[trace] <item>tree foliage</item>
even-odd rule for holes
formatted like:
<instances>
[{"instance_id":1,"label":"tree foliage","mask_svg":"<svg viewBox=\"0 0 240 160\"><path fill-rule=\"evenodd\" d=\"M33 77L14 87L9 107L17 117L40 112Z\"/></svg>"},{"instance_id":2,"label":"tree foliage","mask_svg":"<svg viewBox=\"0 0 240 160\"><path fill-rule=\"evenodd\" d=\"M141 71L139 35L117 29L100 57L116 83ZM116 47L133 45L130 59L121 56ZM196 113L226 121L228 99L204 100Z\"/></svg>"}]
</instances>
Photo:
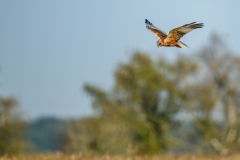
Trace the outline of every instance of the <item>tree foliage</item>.
<instances>
[{"instance_id":1,"label":"tree foliage","mask_svg":"<svg viewBox=\"0 0 240 160\"><path fill-rule=\"evenodd\" d=\"M203 98L197 101L201 103L197 106L195 104L195 109L197 109L194 119L196 123L196 129L203 134L199 137L202 141L203 146L202 147L202 151L210 151L224 155L230 154L235 152L240 149L240 122L238 118L240 111L240 101L239 97L240 93L240 89L239 85L240 79L240 58L232 53L226 48L225 43L217 34L213 34L209 43L210 45L201 50L198 54L199 60L204 64L206 71L204 77L204 82L196 84L196 86L200 84L200 86L196 87L202 89L196 96L191 98L193 100L199 98ZM195 86L194 90L196 91Z\"/></svg>"},{"instance_id":2,"label":"tree foliage","mask_svg":"<svg viewBox=\"0 0 240 160\"><path fill-rule=\"evenodd\" d=\"M0 155L8 154L9 155L20 153L25 145L25 144L22 138L22 133L24 129L25 124L19 115L15 112L18 105L18 104L15 98L11 97L0 97Z\"/></svg>"},{"instance_id":3,"label":"tree foliage","mask_svg":"<svg viewBox=\"0 0 240 160\"><path fill-rule=\"evenodd\" d=\"M72 144L69 147L73 150L95 151L101 153L126 153L153 154L165 151L172 142L168 133L171 127L177 127L176 122L173 117L178 113L187 97L181 88L181 84L186 77L190 74L192 74L198 69L195 63L184 61L186 60L180 57L176 63L171 63L163 59L154 62L148 55L138 52L133 54L130 62L119 65L119 66L115 72L115 83L111 92L106 92L95 86L87 84L84 87L85 91L93 97L93 107L98 111L98 116L78 122L72 123L69 132L70 139Z\"/></svg>"}]
</instances>

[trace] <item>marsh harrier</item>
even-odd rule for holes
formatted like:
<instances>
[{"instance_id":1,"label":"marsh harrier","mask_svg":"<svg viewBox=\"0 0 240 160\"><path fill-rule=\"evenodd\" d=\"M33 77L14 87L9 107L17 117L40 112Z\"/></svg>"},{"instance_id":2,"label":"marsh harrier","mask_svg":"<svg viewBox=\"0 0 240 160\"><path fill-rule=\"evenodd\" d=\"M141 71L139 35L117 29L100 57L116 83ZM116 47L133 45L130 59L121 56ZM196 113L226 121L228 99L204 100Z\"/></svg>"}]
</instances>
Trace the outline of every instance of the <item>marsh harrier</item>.
<instances>
[{"instance_id":1,"label":"marsh harrier","mask_svg":"<svg viewBox=\"0 0 240 160\"><path fill-rule=\"evenodd\" d=\"M195 22L183 25L184 26L178 27L176 28L171 30L168 35L164 32L156 27L150 22L146 19L145 20L146 27L156 35L158 39L157 44L158 47L164 46L169 47L175 47L173 46L180 48L184 47L188 47L189 48L187 45L180 41L179 41L181 37L185 35L187 33L193 30L198 28L202 28L203 27L203 23L197 23Z\"/></svg>"}]
</instances>

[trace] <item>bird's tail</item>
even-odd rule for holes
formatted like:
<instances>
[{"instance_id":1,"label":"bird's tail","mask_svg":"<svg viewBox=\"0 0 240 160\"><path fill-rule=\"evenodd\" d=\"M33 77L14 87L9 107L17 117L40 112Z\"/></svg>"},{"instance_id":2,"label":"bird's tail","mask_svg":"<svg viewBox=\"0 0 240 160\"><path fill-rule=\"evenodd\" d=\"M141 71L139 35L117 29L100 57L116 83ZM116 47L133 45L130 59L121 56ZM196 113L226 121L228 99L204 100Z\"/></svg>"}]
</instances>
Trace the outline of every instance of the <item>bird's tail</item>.
<instances>
[{"instance_id":1,"label":"bird's tail","mask_svg":"<svg viewBox=\"0 0 240 160\"><path fill-rule=\"evenodd\" d=\"M178 41L178 44L182 47L191 48L187 46L187 45L180 41Z\"/></svg>"}]
</instances>

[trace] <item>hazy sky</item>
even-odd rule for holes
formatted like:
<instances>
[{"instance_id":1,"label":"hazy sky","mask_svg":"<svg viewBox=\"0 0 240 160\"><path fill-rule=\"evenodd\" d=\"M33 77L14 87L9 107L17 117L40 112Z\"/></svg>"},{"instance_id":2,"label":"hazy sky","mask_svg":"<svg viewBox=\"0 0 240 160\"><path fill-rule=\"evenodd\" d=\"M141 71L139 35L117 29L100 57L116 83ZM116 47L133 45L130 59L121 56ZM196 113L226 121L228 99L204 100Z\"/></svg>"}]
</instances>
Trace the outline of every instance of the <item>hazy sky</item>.
<instances>
[{"instance_id":1,"label":"hazy sky","mask_svg":"<svg viewBox=\"0 0 240 160\"><path fill-rule=\"evenodd\" d=\"M119 63L126 61L134 50L139 50L148 52L153 56L163 55L164 54L173 56L179 52L184 52L189 53L198 49L206 43L211 32L216 31L226 36L229 46L236 52L240 52L240 44L239 40L240 32L239 28L240 26L240 0L234 0L228 1L224 0L212 1L207 0L197 1L188 0L182 1L163 1L159 0L151 1L114 1L110 0L96 1L87 1L79 0L63 1L59 0L43 1L23 0L19 1L7 0L0 0L0 94L5 96L12 95L16 97L20 103L21 110L27 113L28 117L35 118L44 115L52 115L62 117L72 117L88 115L92 113L89 97L82 91L82 85L87 82L109 89L113 83L113 73ZM157 48L156 43L157 39L151 32L146 29L144 22L145 17L156 26L168 33L169 30L178 26L195 21L205 23L204 28L196 30L183 37L182 41L192 48L190 49L166 48Z\"/></svg>"}]
</instances>

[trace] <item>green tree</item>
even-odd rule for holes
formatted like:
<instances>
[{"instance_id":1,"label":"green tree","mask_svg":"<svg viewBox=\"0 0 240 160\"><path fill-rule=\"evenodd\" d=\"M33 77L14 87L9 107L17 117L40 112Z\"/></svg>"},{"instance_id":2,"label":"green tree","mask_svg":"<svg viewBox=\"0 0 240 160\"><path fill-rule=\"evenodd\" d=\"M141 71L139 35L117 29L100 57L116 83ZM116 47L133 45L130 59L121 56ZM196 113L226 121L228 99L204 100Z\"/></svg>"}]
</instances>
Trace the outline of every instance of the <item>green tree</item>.
<instances>
[{"instance_id":1,"label":"green tree","mask_svg":"<svg viewBox=\"0 0 240 160\"><path fill-rule=\"evenodd\" d=\"M239 99L240 91L239 85L240 79L240 57L234 54L227 49L225 45L226 44L217 34L213 34L210 39L209 46L203 47L205 48L198 53L199 60L202 62L206 70L203 78L205 82L204 85L197 87L199 89L203 92L199 92L197 98L203 98L197 100L202 104L198 106L198 114L195 114L195 118L196 126L202 134L201 138L203 143L203 150L210 151L224 155L230 154L240 150L240 122L238 118L240 114L240 103ZM213 116L216 112L218 113L215 117ZM218 117L216 120L216 116Z\"/></svg>"},{"instance_id":2,"label":"green tree","mask_svg":"<svg viewBox=\"0 0 240 160\"><path fill-rule=\"evenodd\" d=\"M191 60L195 59L199 67L198 71L191 78L186 80L183 86L187 99L188 99L185 104L185 111L188 118L185 122L190 123L191 129L184 132L189 138L180 137L185 141L184 143L192 148L204 153L215 153L223 155L227 155L239 151L240 147L240 122L238 118L240 111L240 103L239 99L240 91L239 85L240 79L240 57L228 50L224 44L227 44L216 34L211 35L211 36L207 46L203 47L202 49L192 56Z\"/></svg>"},{"instance_id":3,"label":"green tree","mask_svg":"<svg viewBox=\"0 0 240 160\"><path fill-rule=\"evenodd\" d=\"M25 145L24 141L22 139L22 133L24 129L25 125L25 124L21 118L16 112L16 111L18 104L15 98L11 97L5 97L7 98L0 97L0 155L8 154L9 155L16 154L20 152L23 148Z\"/></svg>"},{"instance_id":4,"label":"green tree","mask_svg":"<svg viewBox=\"0 0 240 160\"><path fill-rule=\"evenodd\" d=\"M115 83L111 92L106 92L95 86L87 84L84 87L85 91L91 95L93 99L93 106L96 110L97 114L95 118L91 118L77 121L71 124L69 130L70 144L69 146L70 150L76 150L95 151L101 153L127 153L150 154L160 153L166 150L172 143L169 131L176 123L175 117L182 108L187 98L185 92L181 89L182 84L186 78L197 70L197 66L194 61L190 61L186 58L180 57L175 63L171 63L163 59L154 62L148 55L139 52L135 52L128 63L120 64L115 73Z\"/></svg>"}]
</instances>

